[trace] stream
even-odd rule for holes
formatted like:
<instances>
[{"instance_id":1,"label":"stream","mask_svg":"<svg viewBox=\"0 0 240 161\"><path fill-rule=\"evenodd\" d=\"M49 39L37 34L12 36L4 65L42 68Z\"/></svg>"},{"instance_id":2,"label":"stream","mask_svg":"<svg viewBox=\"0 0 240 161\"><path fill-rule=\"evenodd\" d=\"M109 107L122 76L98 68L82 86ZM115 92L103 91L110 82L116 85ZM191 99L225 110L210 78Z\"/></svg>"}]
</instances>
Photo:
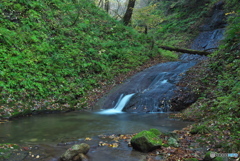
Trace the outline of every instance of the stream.
<instances>
[{"instance_id":1,"label":"stream","mask_svg":"<svg viewBox=\"0 0 240 161\"><path fill-rule=\"evenodd\" d=\"M169 132L183 128L192 123L168 118L170 105L169 101L173 95L177 87L176 85L188 69L200 61L207 58L196 55L183 54L178 62L171 62L159 64L149 68L137 74L121 85L112 90L109 94L99 100L95 107L95 111L87 112L73 112L57 114L48 114L16 119L0 125L0 143L16 143L25 146L31 146L31 154L26 151L19 152L16 156L12 156L10 160L20 160L29 161L36 160L57 161L62 154L75 143L80 143L85 142L91 146L90 150L88 154L89 160L97 161L101 160L108 161L134 161L142 160L146 154L135 151L124 141L119 141L119 148L105 147L98 146L102 138L98 135L127 134L137 133L143 130L148 130L152 128L156 128L163 132ZM219 42L223 37L225 23L223 20L223 16L221 8L221 4L215 6L213 14L202 28L202 31L192 44L191 48L199 50L211 50L217 47ZM92 138L86 141L85 138Z\"/></svg>"},{"instance_id":2,"label":"stream","mask_svg":"<svg viewBox=\"0 0 240 161\"><path fill-rule=\"evenodd\" d=\"M87 112L69 112L71 113L55 114L48 114L30 117L22 118L8 122L4 124L0 124L0 142L3 143L13 142L14 143L52 143L54 144L62 142L74 141L80 139L88 137L92 137L103 134L119 134L136 133L142 130L153 128L156 128L164 132L169 132L175 129L180 129L190 124L189 123L168 118L168 113L153 113L147 114L125 113L113 115L102 115L97 113Z\"/></svg>"},{"instance_id":3,"label":"stream","mask_svg":"<svg viewBox=\"0 0 240 161\"><path fill-rule=\"evenodd\" d=\"M103 147L98 146L99 142L102 141L108 142L109 140L104 140L98 136L100 135L125 134L132 134L147 129L156 128L164 132L170 132L187 126L191 124L191 122L186 122L168 118L169 113L144 113L140 114L134 113L130 113L102 114L98 112L69 112L71 113L53 114L47 114L34 116L30 117L20 118L4 124L0 124L0 143L15 143L26 146L32 146L31 155L28 155L28 151L19 153L18 160L31 161L35 159L39 160L54 161L58 160L63 153L74 144L85 142L91 146L88 156L90 160L119 161L127 161L125 160L137 161L144 158L144 154L134 150L125 142L120 140L120 146L117 148L107 147L103 146ZM92 138L88 141L84 138ZM35 156L40 156L40 158L36 159ZM14 157L9 160L14 160Z\"/></svg>"}]
</instances>

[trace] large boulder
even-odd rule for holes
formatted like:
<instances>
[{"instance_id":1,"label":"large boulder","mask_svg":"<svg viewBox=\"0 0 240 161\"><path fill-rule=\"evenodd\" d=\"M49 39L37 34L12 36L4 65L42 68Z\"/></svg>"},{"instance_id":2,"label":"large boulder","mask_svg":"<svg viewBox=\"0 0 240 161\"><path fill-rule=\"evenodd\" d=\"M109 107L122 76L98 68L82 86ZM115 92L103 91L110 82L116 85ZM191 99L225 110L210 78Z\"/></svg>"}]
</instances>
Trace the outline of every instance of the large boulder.
<instances>
[{"instance_id":1,"label":"large boulder","mask_svg":"<svg viewBox=\"0 0 240 161\"><path fill-rule=\"evenodd\" d=\"M74 145L70 148L61 156L61 160L64 161L80 161L87 160L87 157L84 155L87 154L90 148L90 146L89 145L85 143L80 143L82 144L76 144Z\"/></svg>"},{"instance_id":2,"label":"large boulder","mask_svg":"<svg viewBox=\"0 0 240 161\"><path fill-rule=\"evenodd\" d=\"M195 102L196 102L199 96L193 92L188 90L189 89L179 88L179 90L176 90L174 95L172 99L170 101L171 106L170 109L172 111L180 111L187 108L188 107Z\"/></svg>"},{"instance_id":3,"label":"large boulder","mask_svg":"<svg viewBox=\"0 0 240 161\"><path fill-rule=\"evenodd\" d=\"M152 130L146 131L146 130L141 132L134 136L131 140L131 144L133 148L134 149L143 152L149 152L154 150L160 148L162 144L162 140L159 137L160 133L161 134L158 130L154 129L150 129Z\"/></svg>"}]
</instances>

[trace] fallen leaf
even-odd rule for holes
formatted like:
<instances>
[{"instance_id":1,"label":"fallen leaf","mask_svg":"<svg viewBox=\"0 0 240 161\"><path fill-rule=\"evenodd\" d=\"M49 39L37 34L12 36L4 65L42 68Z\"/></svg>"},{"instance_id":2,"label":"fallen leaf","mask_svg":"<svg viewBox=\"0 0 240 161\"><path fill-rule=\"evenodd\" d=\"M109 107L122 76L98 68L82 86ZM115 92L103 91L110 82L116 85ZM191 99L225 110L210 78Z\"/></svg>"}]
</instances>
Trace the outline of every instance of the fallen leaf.
<instances>
[{"instance_id":1,"label":"fallen leaf","mask_svg":"<svg viewBox=\"0 0 240 161\"><path fill-rule=\"evenodd\" d=\"M85 141L89 141L93 139L90 138L89 137L85 138Z\"/></svg>"}]
</instances>

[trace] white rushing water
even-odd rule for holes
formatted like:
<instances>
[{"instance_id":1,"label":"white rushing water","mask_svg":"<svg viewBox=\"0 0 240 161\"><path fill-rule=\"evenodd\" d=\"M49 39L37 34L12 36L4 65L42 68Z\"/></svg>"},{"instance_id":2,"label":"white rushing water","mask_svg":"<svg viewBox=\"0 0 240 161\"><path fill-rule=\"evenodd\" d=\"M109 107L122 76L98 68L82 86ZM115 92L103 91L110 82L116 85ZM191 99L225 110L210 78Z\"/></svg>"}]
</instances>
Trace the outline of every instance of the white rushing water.
<instances>
[{"instance_id":1,"label":"white rushing water","mask_svg":"<svg viewBox=\"0 0 240 161\"><path fill-rule=\"evenodd\" d=\"M105 114L109 115L110 114L114 114L123 113L122 111L125 106L134 94L135 93L131 94L130 94L123 96L123 94L121 95L119 99L114 108L105 110L98 112L100 114Z\"/></svg>"}]
</instances>

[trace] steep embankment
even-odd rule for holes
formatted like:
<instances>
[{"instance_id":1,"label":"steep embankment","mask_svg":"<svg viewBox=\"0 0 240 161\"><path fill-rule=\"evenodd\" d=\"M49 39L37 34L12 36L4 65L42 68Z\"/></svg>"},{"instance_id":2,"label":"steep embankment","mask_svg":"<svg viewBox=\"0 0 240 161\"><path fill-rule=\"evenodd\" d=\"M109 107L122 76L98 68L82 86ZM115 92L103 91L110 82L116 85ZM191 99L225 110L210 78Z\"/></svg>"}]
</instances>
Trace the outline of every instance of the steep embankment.
<instances>
[{"instance_id":1,"label":"steep embankment","mask_svg":"<svg viewBox=\"0 0 240 161\"><path fill-rule=\"evenodd\" d=\"M0 88L1 92L0 99L0 117L7 117L23 113L28 113L34 110L58 110L85 107L87 98L87 92L102 85L102 82L106 83L120 73L124 73L140 65L151 57L154 53L147 44L145 38L132 29L124 26L111 18L92 3L86 0L76 1L62 1L58 0L50 1L14 1L2 0L0 7L0 39L1 45L0 50L1 54L0 75Z\"/></svg>"},{"instance_id":2,"label":"steep embankment","mask_svg":"<svg viewBox=\"0 0 240 161\"><path fill-rule=\"evenodd\" d=\"M188 86L192 88L197 93L201 96L198 101L189 108L184 111L181 117L186 119L190 119L200 121L192 130L193 133L199 133L203 135L199 138L205 146L214 151L228 152L229 153L239 152L240 148L239 136L240 118L240 98L239 100L240 92L240 61L239 57L240 53L240 27L239 29L240 21L240 10L234 10L233 8L226 8L226 10L230 15L228 18L228 26L226 30L225 38L222 42L222 44L218 50L213 54L209 60L201 64L189 71L187 79L190 80Z\"/></svg>"},{"instance_id":3,"label":"steep embankment","mask_svg":"<svg viewBox=\"0 0 240 161\"><path fill-rule=\"evenodd\" d=\"M214 4L223 3L224 14L227 20L227 26L225 30L224 39L221 43L220 47L210 56L208 60L203 62L187 73L187 76L181 85L189 88L200 96L197 102L183 112L183 114L179 116L185 119L190 119L201 123L196 124L190 132L193 137L198 133L198 140L201 145L213 151L233 153L239 152L240 142L239 143L240 111L239 93L240 87L240 61L239 57L240 53L240 8L238 0L210 1L196 1L182 0L184 1L159 2L159 8L162 8L161 12L166 18L164 22L162 22L162 28L155 30L159 37L167 37L163 40L161 39L157 40L161 43L178 44L190 44L186 43L190 38L201 30L205 26L201 26L211 15L214 11ZM181 42L181 38L186 41ZM189 34L188 38L185 37Z\"/></svg>"}]
</instances>

